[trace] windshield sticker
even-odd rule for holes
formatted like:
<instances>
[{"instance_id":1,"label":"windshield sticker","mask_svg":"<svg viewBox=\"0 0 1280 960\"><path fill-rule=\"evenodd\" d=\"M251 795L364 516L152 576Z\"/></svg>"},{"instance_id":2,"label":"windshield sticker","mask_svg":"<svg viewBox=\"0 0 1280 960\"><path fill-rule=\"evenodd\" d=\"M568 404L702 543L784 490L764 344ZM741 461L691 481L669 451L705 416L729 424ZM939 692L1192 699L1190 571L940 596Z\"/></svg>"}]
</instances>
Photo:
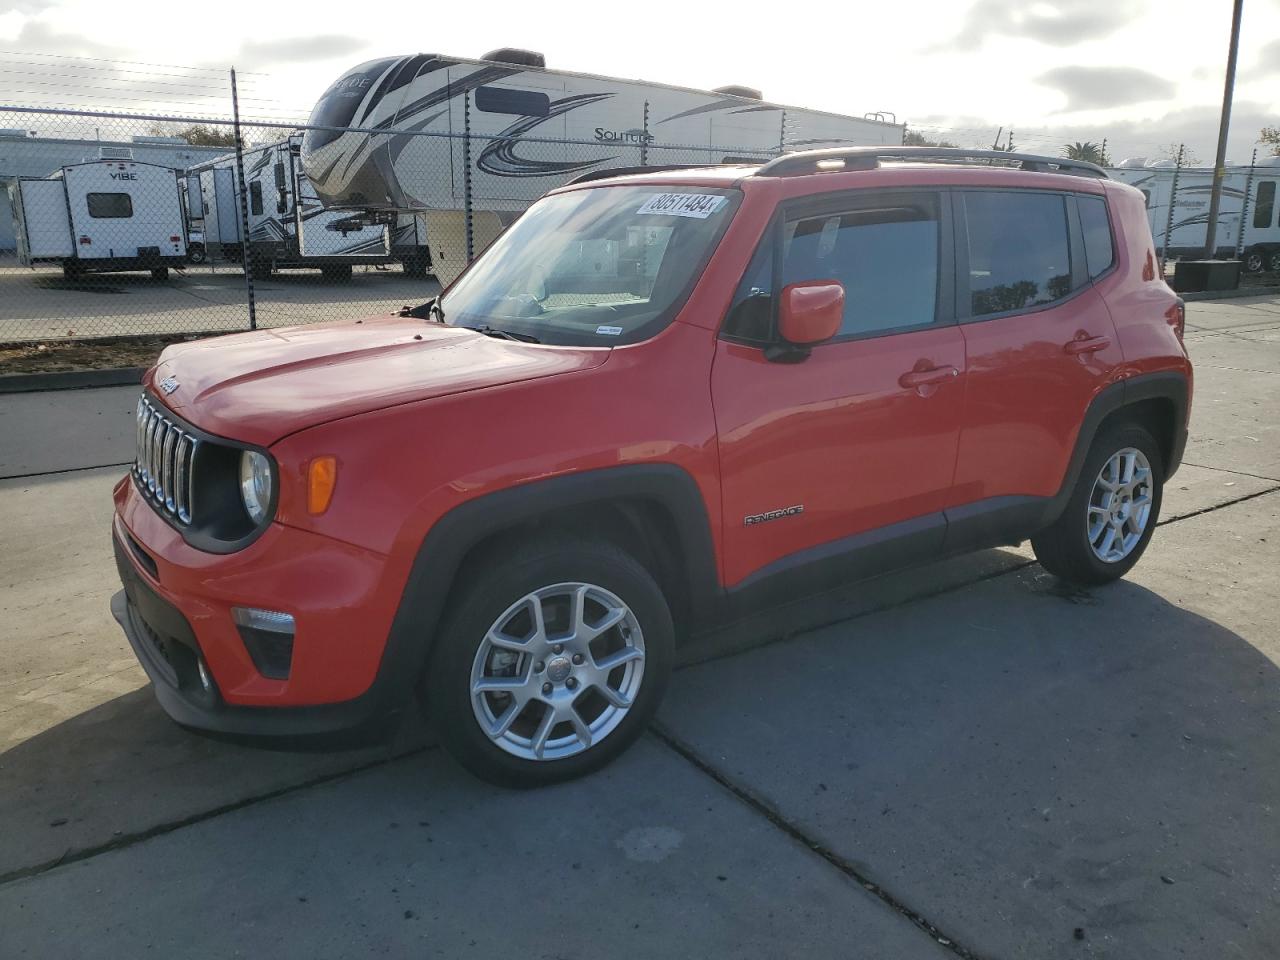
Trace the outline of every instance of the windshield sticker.
<instances>
[{"instance_id":1,"label":"windshield sticker","mask_svg":"<svg viewBox=\"0 0 1280 960\"><path fill-rule=\"evenodd\" d=\"M670 215L702 219L706 218L722 207L728 198L718 195L682 194L666 193L650 196L638 210L638 214Z\"/></svg>"},{"instance_id":2,"label":"windshield sticker","mask_svg":"<svg viewBox=\"0 0 1280 960\"><path fill-rule=\"evenodd\" d=\"M596 328L596 334L601 335L617 336L621 335L623 331L623 327L619 326L605 325L601 325Z\"/></svg>"}]
</instances>

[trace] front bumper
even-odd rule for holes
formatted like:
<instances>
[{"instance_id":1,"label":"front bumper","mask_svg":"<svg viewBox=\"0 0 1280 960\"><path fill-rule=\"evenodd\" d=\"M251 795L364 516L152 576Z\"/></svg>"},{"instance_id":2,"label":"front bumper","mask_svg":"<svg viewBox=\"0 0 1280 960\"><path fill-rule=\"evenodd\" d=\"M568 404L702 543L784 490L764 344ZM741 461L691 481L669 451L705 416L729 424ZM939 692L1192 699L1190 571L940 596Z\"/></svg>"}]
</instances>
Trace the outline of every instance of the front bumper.
<instances>
[{"instance_id":1,"label":"front bumper","mask_svg":"<svg viewBox=\"0 0 1280 960\"><path fill-rule=\"evenodd\" d=\"M245 550L226 556L207 555L189 546L139 495L129 477L116 490L117 512L113 522L113 550L123 590L112 598L111 609L153 684L160 704L177 723L199 730L236 737L350 739L360 743L389 728L412 700L413 679L398 659L387 657L387 636L403 589L391 586L385 558L314 534L277 526ZM237 605L284 610L296 615L298 627L289 677L275 680L258 672L230 615Z\"/></svg>"},{"instance_id":2,"label":"front bumper","mask_svg":"<svg viewBox=\"0 0 1280 960\"><path fill-rule=\"evenodd\" d=\"M125 555L118 538L113 538L117 564L124 588L111 597L110 609L152 682L158 702L175 722L190 729L237 738L350 740L357 743L376 739L394 725L399 711L377 697L367 695L340 703L308 707L257 707L228 705L209 676L210 687L200 684L195 658L202 656L187 619L140 578Z\"/></svg>"}]
</instances>

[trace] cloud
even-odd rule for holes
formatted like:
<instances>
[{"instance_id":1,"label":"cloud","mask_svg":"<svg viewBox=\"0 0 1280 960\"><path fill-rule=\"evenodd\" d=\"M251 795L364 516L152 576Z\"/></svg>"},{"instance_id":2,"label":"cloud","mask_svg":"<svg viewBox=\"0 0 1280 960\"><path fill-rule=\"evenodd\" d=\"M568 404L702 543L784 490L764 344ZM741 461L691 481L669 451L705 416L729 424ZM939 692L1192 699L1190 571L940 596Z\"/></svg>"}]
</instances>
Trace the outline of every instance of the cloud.
<instances>
[{"instance_id":1,"label":"cloud","mask_svg":"<svg viewBox=\"0 0 1280 960\"><path fill-rule=\"evenodd\" d=\"M1214 157L1219 117L1217 105L1206 104L1172 110L1163 114L1140 120L1119 119L1104 123L1054 125L1016 125L1013 134L1016 149L1029 153L1060 155L1064 144L1076 141L1108 142L1107 153L1116 161L1129 157L1159 157L1162 146L1172 143L1184 143L1192 153L1203 159ZM923 116L910 118L911 127L931 137L942 137L969 148L990 146L998 125L976 116ZM1266 103L1237 100L1233 108L1228 153L1228 162L1247 164L1256 138L1263 126L1275 124L1275 108ZM1260 157L1268 151L1259 149Z\"/></svg>"},{"instance_id":2,"label":"cloud","mask_svg":"<svg viewBox=\"0 0 1280 960\"><path fill-rule=\"evenodd\" d=\"M1146 71L1131 67L1096 67L1064 66L1047 71L1036 78L1035 83L1053 88L1066 96L1067 102L1062 112L1109 108L1167 98L1173 94L1175 86L1171 81Z\"/></svg>"},{"instance_id":3,"label":"cloud","mask_svg":"<svg viewBox=\"0 0 1280 960\"><path fill-rule=\"evenodd\" d=\"M1267 44L1260 50L1251 70L1250 75L1263 76L1280 72L1280 39L1275 39Z\"/></svg>"},{"instance_id":4,"label":"cloud","mask_svg":"<svg viewBox=\"0 0 1280 960\"><path fill-rule=\"evenodd\" d=\"M1044 3L1029 3L1024 0L978 0L968 10L960 30L953 38L932 48L936 52L970 51L979 48L990 38L997 36L1027 39L1054 46L1067 47L1108 36L1143 14L1145 6L1144 0L1056 0Z\"/></svg>"},{"instance_id":5,"label":"cloud","mask_svg":"<svg viewBox=\"0 0 1280 960\"><path fill-rule=\"evenodd\" d=\"M108 58L122 56L124 51L120 48L101 43L81 35L62 32L39 20L29 19L22 26L12 44L14 50L26 53L45 53L68 57Z\"/></svg>"},{"instance_id":6,"label":"cloud","mask_svg":"<svg viewBox=\"0 0 1280 960\"><path fill-rule=\"evenodd\" d=\"M264 41L245 41L232 59L235 66L250 69L263 69L285 64L295 64L326 60L353 55L367 46L367 41L346 35L322 34L308 37L298 37Z\"/></svg>"}]
</instances>

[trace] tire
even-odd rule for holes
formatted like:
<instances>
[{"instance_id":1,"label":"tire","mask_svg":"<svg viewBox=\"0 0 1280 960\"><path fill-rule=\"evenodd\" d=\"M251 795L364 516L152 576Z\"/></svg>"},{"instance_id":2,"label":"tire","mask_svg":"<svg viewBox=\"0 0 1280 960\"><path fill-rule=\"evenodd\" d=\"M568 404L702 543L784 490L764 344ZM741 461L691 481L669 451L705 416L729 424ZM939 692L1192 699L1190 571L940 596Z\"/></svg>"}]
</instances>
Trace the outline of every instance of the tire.
<instances>
[{"instance_id":1,"label":"tire","mask_svg":"<svg viewBox=\"0 0 1280 960\"><path fill-rule=\"evenodd\" d=\"M1274 249L1267 254L1266 261L1266 269L1271 272L1275 272L1280 273L1280 249Z\"/></svg>"},{"instance_id":2,"label":"tire","mask_svg":"<svg viewBox=\"0 0 1280 960\"><path fill-rule=\"evenodd\" d=\"M347 282L351 280L352 276L352 266L349 264L341 264L339 265L326 265L321 268L322 276L324 280L332 282Z\"/></svg>"},{"instance_id":3,"label":"tire","mask_svg":"<svg viewBox=\"0 0 1280 960\"><path fill-rule=\"evenodd\" d=\"M188 250L188 261L192 264L201 264L205 262L206 258L206 251L203 245L197 244L192 244Z\"/></svg>"},{"instance_id":4,"label":"tire","mask_svg":"<svg viewBox=\"0 0 1280 960\"><path fill-rule=\"evenodd\" d=\"M486 562L472 564L458 576L462 588L444 620L420 691L448 752L476 776L500 786L528 788L569 780L593 772L617 757L636 739L653 716L670 677L675 635L668 606L655 580L633 557L605 542L556 540L527 544L505 555L491 553ZM476 680L503 683L516 692L472 692ZM575 632L567 626L579 594L585 629ZM539 635L532 619L535 601L542 612L545 628ZM590 634L611 619L618 620L592 640ZM617 657L619 664L597 671L596 664ZM613 691L614 703L599 693L604 686ZM508 643L496 647L490 637L503 637ZM542 751L534 748L545 725ZM493 736L481 726L482 721L496 728ZM510 646L512 636L523 638L515 649Z\"/></svg>"},{"instance_id":5,"label":"tire","mask_svg":"<svg viewBox=\"0 0 1280 960\"><path fill-rule=\"evenodd\" d=\"M1081 585L1097 585L1117 580L1130 570L1144 552L1157 525L1163 492L1164 466L1160 448L1148 430L1134 423L1120 423L1105 428L1093 442L1075 487L1061 516L1048 528L1031 538L1037 559L1046 570L1062 579ZM1108 500L1106 488L1117 476L1111 473L1114 458L1119 458L1119 479L1123 480L1124 464L1132 462L1134 479L1127 504L1123 495ZM1139 530L1135 529L1144 495L1146 499L1146 515ZM1119 532L1106 539L1112 518L1119 526ZM1141 484L1142 460L1146 460L1147 482ZM1099 554L1109 546L1111 553L1107 560ZM1136 452L1140 456L1130 457L1125 451Z\"/></svg>"},{"instance_id":6,"label":"tire","mask_svg":"<svg viewBox=\"0 0 1280 960\"><path fill-rule=\"evenodd\" d=\"M1264 254L1261 250L1255 249L1244 252L1242 263L1243 270L1247 273L1259 273L1263 271L1266 262Z\"/></svg>"},{"instance_id":7,"label":"tire","mask_svg":"<svg viewBox=\"0 0 1280 960\"><path fill-rule=\"evenodd\" d=\"M403 272L407 276L415 278L425 278L428 274L430 263L430 257L425 252L404 257L402 261Z\"/></svg>"},{"instance_id":8,"label":"tire","mask_svg":"<svg viewBox=\"0 0 1280 960\"><path fill-rule=\"evenodd\" d=\"M168 280L169 272L167 267L158 267L150 269L150 274L153 281L162 282Z\"/></svg>"},{"instance_id":9,"label":"tire","mask_svg":"<svg viewBox=\"0 0 1280 960\"><path fill-rule=\"evenodd\" d=\"M273 264L271 260L259 256L251 255L249 261L249 270L252 277L260 280L270 279L273 269Z\"/></svg>"}]
</instances>

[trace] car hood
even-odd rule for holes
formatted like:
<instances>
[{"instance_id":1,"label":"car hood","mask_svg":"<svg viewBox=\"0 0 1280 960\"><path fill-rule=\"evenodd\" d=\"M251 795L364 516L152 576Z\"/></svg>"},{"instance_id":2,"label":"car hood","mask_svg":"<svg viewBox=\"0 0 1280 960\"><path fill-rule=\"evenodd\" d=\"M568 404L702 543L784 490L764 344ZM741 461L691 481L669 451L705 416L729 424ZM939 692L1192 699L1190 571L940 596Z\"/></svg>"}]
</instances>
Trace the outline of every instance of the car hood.
<instances>
[{"instance_id":1,"label":"car hood","mask_svg":"<svg viewBox=\"0 0 1280 960\"><path fill-rule=\"evenodd\" d=\"M588 369L606 362L609 349L540 346L486 336L471 330L393 316L235 334L168 347L143 382L169 407L196 426L211 433L264 446L306 427L403 403Z\"/></svg>"}]
</instances>

